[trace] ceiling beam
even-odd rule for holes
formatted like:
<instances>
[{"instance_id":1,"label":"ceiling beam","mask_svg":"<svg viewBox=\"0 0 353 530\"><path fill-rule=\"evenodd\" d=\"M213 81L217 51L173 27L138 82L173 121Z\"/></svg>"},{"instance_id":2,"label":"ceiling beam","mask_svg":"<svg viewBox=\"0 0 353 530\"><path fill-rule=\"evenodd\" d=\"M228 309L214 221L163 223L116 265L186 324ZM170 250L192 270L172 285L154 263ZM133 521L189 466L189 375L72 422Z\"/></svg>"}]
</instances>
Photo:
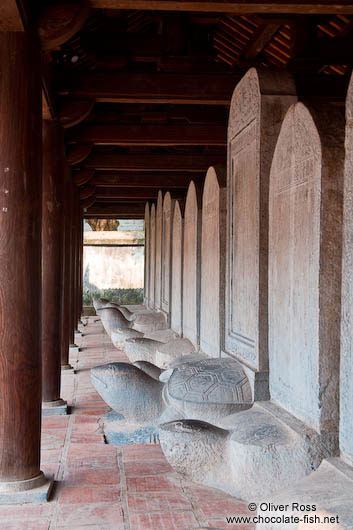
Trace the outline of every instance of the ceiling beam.
<instances>
[{"instance_id":1,"label":"ceiling beam","mask_svg":"<svg viewBox=\"0 0 353 530\"><path fill-rule=\"evenodd\" d=\"M24 31L25 27L28 23L27 18L28 6L29 2L22 0L3 0L0 4L0 32L11 32Z\"/></svg>"},{"instance_id":2,"label":"ceiling beam","mask_svg":"<svg viewBox=\"0 0 353 530\"><path fill-rule=\"evenodd\" d=\"M196 146L204 145L215 146L226 146L226 127L221 125L214 125L210 124L208 125L83 125L77 129L73 130L68 137L69 142L76 141L81 144L107 145L124 146Z\"/></svg>"},{"instance_id":3,"label":"ceiling beam","mask_svg":"<svg viewBox=\"0 0 353 530\"><path fill-rule=\"evenodd\" d=\"M84 1L78 2L60 2L47 6L42 12L39 18L38 25L38 30L43 50L52 50L57 49L77 33L84 25L91 12L89 5Z\"/></svg>"},{"instance_id":4,"label":"ceiling beam","mask_svg":"<svg viewBox=\"0 0 353 530\"><path fill-rule=\"evenodd\" d=\"M147 200L156 199L157 201L158 192L161 188L150 187L139 188L123 187L114 187L110 188L106 187L95 188L95 189L95 195L97 200L108 199L110 200L115 199L126 199L130 200L135 199L143 199ZM186 188L182 189L174 190L173 195L176 195L181 198L186 195ZM169 191L168 188L162 188L162 191L163 193ZM89 189L86 193L90 193ZM89 184L88 188L91 186ZM84 192L81 193L85 194Z\"/></svg>"},{"instance_id":5,"label":"ceiling beam","mask_svg":"<svg viewBox=\"0 0 353 530\"><path fill-rule=\"evenodd\" d=\"M96 172L96 173L92 182L98 187L107 187L111 188L115 186L121 186L125 188L139 188L143 187L156 188L164 188L171 189L186 188L189 184L191 180L199 181L203 181L205 177L205 172L196 173L194 172L156 172L152 173L142 172L117 173L101 172Z\"/></svg>"},{"instance_id":6,"label":"ceiling beam","mask_svg":"<svg viewBox=\"0 0 353 530\"><path fill-rule=\"evenodd\" d=\"M67 155L67 160L70 165L74 165L78 164L82 162L88 157L92 150L93 145L91 144L75 144L77 145L70 146Z\"/></svg>"},{"instance_id":7,"label":"ceiling beam","mask_svg":"<svg viewBox=\"0 0 353 530\"><path fill-rule=\"evenodd\" d=\"M95 171L90 169L82 169L81 171L72 173L72 179L75 185L77 186L81 186L93 180L93 178L95 175Z\"/></svg>"},{"instance_id":8,"label":"ceiling beam","mask_svg":"<svg viewBox=\"0 0 353 530\"><path fill-rule=\"evenodd\" d=\"M88 117L92 110L94 106L94 101L81 100L74 100L66 99L59 108L58 113L59 120L63 128L69 128L75 126Z\"/></svg>"},{"instance_id":9,"label":"ceiling beam","mask_svg":"<svg viewBox=\"0 0 353 530\"><path fill-rule=\"evenodd\" d=\"M237 14L239 15L253 13L261 14L272 13L303 14L353 14L353 6L352 2L345 0L338 2L331 2L324 0L316 2L312 0L288 0L285 2L278 0L265 0L261 2L254 0L243 0L239 1L227 0L90 0L90 5L94 8L121 9L175 11L214 12L223 12Z\"/></svg>"},{"instance_id":10,"label":"ceiling beam","mask_svg":"<svg viewBox=\"0 0 353 530\"><path fill-rule=\"evenodd\" d=\"M147 171L162 172L171 171L206 172L209 166L214 165L221 165L226 163L226 151L223 155L209 154L205 155L181 154L109 154L97 152L92 153L84 162L84 167L102 171L118 170L123 171Z\"/></svg>"},{"instance_id":11,"label":"ceiling beam","mask_svg":"<svg viewBox=\"0 0 353 530\"><path fill-rule=\"evenodd\" d=\"M145 208L145 203L137 203L133 204L129 203L104 204L96 202L90 207L88 207L84 213L84 217L87 218L92 217L97 218L112 218L133 219L144 218Z\"/></svg>"},{"instance_id":12,"label":"ceiling beam","mask_svg":"<svg viewBox=\"0 0 353 530\"><path fill-rule=\"evenodd\" d=\"M263 49L266 45L272 38L279 28L280 28L281 24L277 23L263 23L258 29L256 33L252 38L248 46L243 55L244 59L254 59Z\"/></svg>"},{"instance_id":13,"label":"ceiling beam","mask_svg":"<svg viewBox=\"0 0 353 530\"><path fill-rule=\"evenodd\" d=\"M76 98L93 99L98 102L129 103L149 103L198 104L220 105L229 104L235 86L240 79L241 75L219 74L187 74L151 73L147 74L123 73L91 73L66 76L58 82L57 94L63 96L71 96Z\"/></svg>"},{"instance_id":14,"label":"ceiling beam","mask_svg":"<svg viewBox=\"0 0 353 530\"><path fill-rule=\"evenodd\" d=\"M72 75L61 79L58 85L57 95L94 100L98 102L129 103L194 104L211 105L229 105L235 87L242 76L230 74L180 74L158 73L149 74L121 73L92 73ZM305 76L299 74L294 76L299 88L298 95L303 97L314 90L319 97L346 97L344 76L306 75Z\"/></svg>"}]
</instances>

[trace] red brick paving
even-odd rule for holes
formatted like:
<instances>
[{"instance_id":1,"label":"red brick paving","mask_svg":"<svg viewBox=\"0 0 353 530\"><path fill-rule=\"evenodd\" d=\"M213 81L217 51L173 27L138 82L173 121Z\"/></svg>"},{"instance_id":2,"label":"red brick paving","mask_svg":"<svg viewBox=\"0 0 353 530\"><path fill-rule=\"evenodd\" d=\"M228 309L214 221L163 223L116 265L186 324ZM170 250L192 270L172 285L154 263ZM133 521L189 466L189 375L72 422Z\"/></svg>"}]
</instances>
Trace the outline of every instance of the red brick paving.
<instances>
[{"instance_id":1,"label":"red brick paving","mask_svg":"<svg viewBox=\"0 0 353 530\"><path fill-rule=\"evenodd\" d=\"M55 475L55 485L50 502L45 504L13 506L0 506L0 530L167 530L222 529L253 530L251 526L227 524L226 516L248 513L245 504L215 489L205 488L183 480L168 464L159 445L136 445L117 448L106 444L99 423L100 416L110 410L91 385L89 369L93 366L113 361L128 361L123 352L115 349L99 323L90 318L89 324L84 330L85 336L79 340L83 350L70 358L70 362L75 367L76 375L63 372L62 397L67 400L71 410L70 416L43 417L42 434L42 471Z\"/></svg>"}]
</instances>

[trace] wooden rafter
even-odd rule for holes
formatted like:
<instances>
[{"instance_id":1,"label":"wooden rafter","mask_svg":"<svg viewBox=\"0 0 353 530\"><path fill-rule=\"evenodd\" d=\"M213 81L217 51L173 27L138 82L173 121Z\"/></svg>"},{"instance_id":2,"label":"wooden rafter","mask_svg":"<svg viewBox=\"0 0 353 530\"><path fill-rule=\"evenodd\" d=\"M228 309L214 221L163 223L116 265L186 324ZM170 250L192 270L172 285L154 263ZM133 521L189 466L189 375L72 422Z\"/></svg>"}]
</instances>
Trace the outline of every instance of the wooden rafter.
<instances>
[{"instance_id":1,"label":"wooden rafter","mask_svg":"<svg viewBox=\"0 0 353 530\"><path fill-rule=\"evenodd\" d=\"M155 73L151 74L101 73L76 74L70 78L61 79L57 93L61 95L70 95L76 98L93 99L98 102L127 103L148 103L201 104L218 105L229 104L234 87L240 79L240 75L218 74L211 75L203 74L163 74Z\"/></svg>"},{"instance_id":2,"label":"wooden rafter","mask_svg":"<svg viewBox=\"0 0 353 530\"><path fill-rule=\"evenodd\" d=\"M148 171L161 172L169 171L186 172L184 171L195 172L206 171L210 165L214 165L225 164L227 154L221 155L206 154L208 155L178 154L106 154L98 152L94 152L84 161L84 167L104 171L109 171L114 170L140 172Z\"/></svg>"},{"instance_id":3,"label":"wooden rafter","mask_svg":"<svg viewBox=\"0 0 353 530\"><path fill-rule=\"evenodd\" d=\"M226 126L214 125L210 126L206 125L144 125L84 125L70 134L70 141L76 141L83 144L106 145L127 146L135 146L139 145L146 146L192 146L203 145L226 146Z\"/></svg>"},{"instance_id":4,"label":"wooden rafter","mask_svg":"<svg viewBox=\"0 0 353 530\"><path fill-rule=\"evenodd\" d=\"M237 14L261 13L312 14L353 14L353 5L351 1L342 0L339 2L331 2L324 0L316 2L308 0L288 0L285 2L278 0L274 1L266 0L260 2L256 0L244 0L240 1L226 0L90 0L90 3L93 8L149 10L169 11L222 12Z\"/></svg>"},{"instance_id":5,"label":"wooden rafter","mask_svg":"<svg viewBox=\"0 0 353 530\"><path fill-rule=\"evenodd\" d=\"M93 181L97 187L109 187L110 190L114 187L135 188L148 187L173 189L186 188L191 180L203 181L205 177L205 173L181 172L156 172L152 173L142 172L117 173L101 172L96 172ZM81 171L76 178L79 178ZM90 170L82 170L86 172Z\"/></svg>"}]
</instances>

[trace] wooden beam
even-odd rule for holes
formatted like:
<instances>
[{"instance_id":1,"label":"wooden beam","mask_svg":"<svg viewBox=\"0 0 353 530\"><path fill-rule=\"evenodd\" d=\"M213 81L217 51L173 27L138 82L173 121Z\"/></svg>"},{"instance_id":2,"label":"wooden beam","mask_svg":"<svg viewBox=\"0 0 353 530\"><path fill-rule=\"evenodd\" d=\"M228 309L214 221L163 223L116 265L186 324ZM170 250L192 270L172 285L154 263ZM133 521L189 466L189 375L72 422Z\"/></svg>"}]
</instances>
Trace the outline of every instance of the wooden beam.
<instances>
[{"instance_id":1,"label":"wooden beam","mask_svg":"<svg viewBox=\"0 0 353 530\"><path fill-rule=\"evenodd\" d=\"M11 32L24 31L24 22L23 18L24 14L24 10L21 7L22 2L18 2L15 0L6 0L1 2L0 9L0 32Z\"/></svg>"},{"instance_id":2,"label":"wooden beam","mask_svg":"<svg viewBox=\"0 0 353 530\"><path fill-rule=\"evenodd\" d=\"M92 150L93 145L91 144L78 144L70 147L67 156L67 160L69 164L73 165L78 164L85 160L88 157Z\"/></svg>"},{"instance_id":3,"label":"wooden beam","mask_svg":"<svg viewBox=\"0 0 353 530\"><path fill-rule=\"evenodd\" d=\"M93 205L96 201L95 194L91 195L91 196L80 201L80 205L85 213L86 209Z\"/></svg>"},{"instance_id":4,"label":"wooden beam","mask_svg":"<svg viewBox=\"0 0 353 530\"><path fill-rule=\"evenodd\" d=\"M47 6L41 14L38 23L38 30L43 50L53 50L58 48L72 37L82 28L90 14L91 10L87 2L82 1L77 3L71 2L59 2L56 4Z\"/></svg>"},{"instance_id":5,"label":"wooden beam","mask_svg":"<svg viewBox=\"0 0 353 530\"><path fill-rule=\"evenodd\" d=\"M76 98L93 99L98 102L135 103L146 103L201 104L217 105L230 104L231 97L235 86L240 79L241 75L221 74L185 74L153 73L149 74L119 73L91 73L66 76L59 81L57 91L58 95L72 96Z\"/></svg>"},{"instance_id":6,"label":"wooden beam","mask_svg":"<svg viewBox=\"0 0 353 530\"><path fill-rule=\"evenodd\" d=\"M80 188L79 193L80 200L84 200L89 198L90 197L95 194L96 190L96 186L92 184L88 184L87 186Z\"/></svg>"},{"instance_id":7,"label":"wooden beam","mask_svg":"<svg viewBox=\"0 0 353 530\"><path fill-rule=\"evenodd\" d=\"M226 162L226 152L222 155L217 155L209 154L205 155L165 154L109 154L97 152L92 153L84 162L84 167L86 168L104 171L118 170L123 171L151 171L158 172L175 171L182 172L186 171L193 172L207 171L208 167L212 165L224 165Z\"/></svg>"},{"instance_id":8,"label":"wooden beam","mask_svg":"<svg viewBox=\"0 0 353 530\"><path fill-rule=\"evenodd\" d=\"M60 122L63 128L69 128L78 124L88 117L92 110L94 106L94 101L80 100L65 100L59 109L58 113Z\"/></svg>"},{"instance_id":9,"label":"wooden beam","mask_svg":"<svg viewBox=\"0 0 353 530\"><path fill-rule=\"evenodd\" d=\"M87 218L91 217L98 218L118 218L135 219L144 218L145 208L145 202L135 204L127 203L105 204L100 203L96 202L93 206L87 208L84 213L84 217Z\"/></svg>"},{"instance_id":10,"label":"wooden beam","mask_svg":"<svg viewBox=\"0 0 353 530\"><path fill-rule=\"evenodd\" d=\"M114 187L110 188L106 187L99 187L101 188L96 188L95 193L97 200L102 200L106 199L110 200L117 199L126 199L130 200L141 199L147 200L156 199L157 201L158 192L160 188L148 187L141 188L121 187ZM174 190L174 194L183 197L186 195L186 188L182 189ZM163 193L168 191L168 188L161 188Z\"/></svg>"},{"instance_id":11,"label":"wooden beam","mask_svg":"<svg viewBox=\"0 0 353 530\"><path fill-rule=\"evenodd\" d=\"M207 126L209 125L110 125L83 125L72 132L69 136L69 142L76 141L83 144L129 146L197 146L201 145L220 146L226 146L226 127L219 125Z\"/></svg>"},{"instance_id":12,"label":"wooden beam","mask_svg":"<svg viewBox=\"0 0 353 530\"><path fill-rule=\"evenodd\" d=\"M100 172L96 172L93 182L97 187L107 187L111 188L115 186L120 186L126 188L140 188L146 187L153 188L182 189L187 188L191 180L203 181L205 177L205 172L195 173L197 172L156 172L152 173L142 172L118 173ZM86 172L91 170L82 170ZM79 172L77 177L78 179L80 174Z\"/></svg>"},{"instance_id":13,"label":"wooden beam","mask_svg":"<svg viewBox=\"0 0 353 530\"><path fill-rule=\"evenodd\" d=\"M90 169L81 169L81 171L79 172L72 173L72 177L73 181L76 186L81 186L87 183L92 180L95 174L95 171Z\"/></svg>"},{"instance_id":14,"label":"wooden beam","mask_svg":"<svg viewBox=\"0 0 353 530\"><path fill-rule=\"evenodd\" d=\"M254 0L242 0L238 1L228 0L90 0L90 4L94 8L141 10L178 11L209 12L223 12L241 15L255 13L259 14L274 13L301 14L353 14L353 5L351 1L342 0L339 2L332 2L325 0L316 2L312 0L288 0L285 2L278 0L265 0L261 2Z\"/></svg>"},{"instance_id":15,"label":"wooden beam","mask_svg":"<svg viewBox=\"0 0 353 530\"><path fill-rule=\"evenodd\" d=\"M265 23L260 26L256 33L252 38L246 50L243 55L245 59L254 59L263 49L266 45L272 38L276 32L277 32L281 25L277 23Z\"/></svg>"}]
</instances>

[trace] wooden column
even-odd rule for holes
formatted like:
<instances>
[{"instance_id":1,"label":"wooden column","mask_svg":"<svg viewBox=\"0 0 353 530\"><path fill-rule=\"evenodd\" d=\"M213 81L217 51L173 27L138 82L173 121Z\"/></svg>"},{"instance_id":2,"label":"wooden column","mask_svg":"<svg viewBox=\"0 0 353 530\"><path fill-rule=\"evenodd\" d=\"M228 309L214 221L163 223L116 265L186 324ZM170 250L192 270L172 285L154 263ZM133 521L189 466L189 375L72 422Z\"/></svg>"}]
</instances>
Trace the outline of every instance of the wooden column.
<instances>
[{"instance_id":1,"label":"wooden column","mask_svg":"<svg viewBox=\"0 0 353 530\"><path fill-rule=\"evenodd\" d=\"M77 301L77 321L79 324L81 320L82 310L83 283L82 272L83 250L83 223L82 208L79 200L78 202L78 272L78 278Z\"/></svg>"},{"instance_id":2,"label":"wooden column","mask_svg":"<svg viewBox=\"0 0 353 530\"><path fill-rule=\"evenodd\" d=\"M62 370L72 370L73 368L69 363L69 348L71 341L71 298L72 294L71 289L71 248L72 226L72 181L71 170L67 164L65 167L65 199L64 203L65 217L64 240L64 271L63 294L62 321L62 337L61 360L61 366Z\"/></svg>"},{"instance_id":3,"label":"wooden column","mask_svg":"<svg viewBox=\"0 0 353 530\"><path fill-rule=\"evenodd\" d=\"M70 349L72 352L79 348L75 343L75 331L77 324L77 254L77 244L78 240L77 229L77 193L76 188L72 183L71 192L72 196L71 209L71 242L70 246L71 254L71 262L70 279L71 289L70 312Z\"/></svg>"},{"instance_id":4,"label":"wooden column","mask_svg":"<svg viewBox=\"0 0 353 530\"><path fill-rule=\"evenodd\" d=\"M42 126L41 111L40 50L35 37L21 31L14 33L0 33L0 237L0 486L1 502L21 502L23 491L39 486L45 487L47 482L40 469L41 389L41 165ZM27 490L27 501L31 499Z\"/></svg>"},{"instance_id":5,"label":"wooden column","mask_svg":"<svg viewBox=\"0 0 353 530\"><path fill-rule=\"evenodd\" d=\"M64 230L63 215L64 183L63 172L65 161L64 140L62 128L55 121L43 120L43 172L42 183L43 187L42 204L42 357L43 413L50 414L67 413L67 403L60 398L61 374L62 309L63 267L63 234Z\"/></svg>"}]
</instances>

